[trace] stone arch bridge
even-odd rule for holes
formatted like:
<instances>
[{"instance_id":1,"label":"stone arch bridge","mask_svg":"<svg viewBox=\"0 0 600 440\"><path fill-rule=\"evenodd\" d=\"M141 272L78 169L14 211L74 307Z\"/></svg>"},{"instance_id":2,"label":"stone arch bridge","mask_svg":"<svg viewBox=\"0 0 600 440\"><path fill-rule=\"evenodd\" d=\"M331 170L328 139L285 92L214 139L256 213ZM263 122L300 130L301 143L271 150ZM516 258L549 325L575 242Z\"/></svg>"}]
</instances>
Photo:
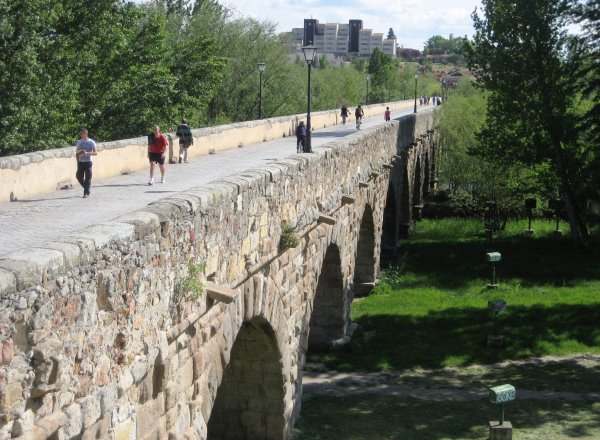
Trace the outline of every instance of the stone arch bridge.
<instances>
[{"instance_id":1,"label":"stone arch bridge","mask_svg":"<svg viewBox=\"0 0 600 440\"><path fill-rule=\"evenodd\" d=\"M434 182L437 146L435 111L425 111L364 131L316 150L314 154L297 155L213 183L168 197L108 224L91 227L87 235L42 245L20 259L0 260L0 438L50 439L288 439L300 410L302 371L308 344L336 345L347 340L351 329L350 307L354 294L373 284L378 274L381 252L393 252L398 240L404 236ZM200 269L208 292L197 301L184 287L192 269ZM280 249L283 221L293 226L300 243L296 247Z\"/></svg>"}]
</instances>

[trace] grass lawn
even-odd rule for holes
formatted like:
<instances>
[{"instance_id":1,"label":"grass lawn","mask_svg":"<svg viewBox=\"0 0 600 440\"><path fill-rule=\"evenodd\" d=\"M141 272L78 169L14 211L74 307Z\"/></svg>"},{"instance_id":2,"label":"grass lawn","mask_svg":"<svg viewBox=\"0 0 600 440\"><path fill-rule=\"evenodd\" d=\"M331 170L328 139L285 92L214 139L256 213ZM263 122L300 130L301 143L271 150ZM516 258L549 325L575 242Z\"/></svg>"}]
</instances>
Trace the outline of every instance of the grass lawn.
<instances>
[{"instance_id":1,"label":"grass lawn","mask_svg":"<svg viewBox=\"0 0 600 440\"><path fill-rule=\"evenodd\" d=\"M474 390L484 391L489 386L510 383L517 388L517 400L507 405L506 414L514 427L513 440L600 439L600 402L587 393L600 393L600 366L585 355L572 360L553 357L600 353L600 250L585 254L571 246L568 239L552 237L554 222L536 221L531 227L536 231L533 238L524 237L527 222L509 223L506 231L494 237L491 243L481 234L481 222L458 220L421 221L410 239L404 243L398 259L388 263L380 277L382 281L369 296L353 303L352 318L360 327L349 344L333 352L309 353L309 362L325 363L329 369L341 371L391 371L396 383L429 393L429 400L379 392L374 388L358 393L319 392L303 397L301 416L295 427L295 440L432 440L488 439L487 420L498 420L498 408L481 399L460 401L451 394ZM562 391L580 394L581 400L565 400L545 394L547 400L519 399L519 390ZM484 255L491 251L501 252L502 260L497 266L499 289L486 289L492 270ZM487 306L488 300L503 298L509 304L495 323ZM504 334L506 344L501 348L486 348L487 334ZM497 365L503 361L531 358L545 355L544 361L534 360ZM431 392L445 395L444 399L433 400Z\"/></svg>"},{"instance_id":2,"label":"grass lawn","mask_svg":"<svg viewBox=\"0 0 600 440\"><path fill-rule=\"evenodd\" d=\"M535 238L525 238L522 231L528 227L526 222L514 223L490 242L481 235L481 222L460 220L424 221L419 223L417 229L401 249L401 257L390 263L380 278L384 281L367 297L353 304L352 319L361 326L350 344L335 352L309 354L311 362L324 362L328 368L340 371L373 371L489 364L506 360L548 355L561 356L577 353L600 353L600 257L598 252L586 254L571 246L568 238L556 239L550 236L555 224L547 221L534 221ZM500 313L497 325L506 342L504 348L486 348L487 335L495 333L493 316L487 309L487 301L499 298L506 300L509 308ZM485 252L499 251L503 259L497 266L498 289L487 290L486 286L491 276L491 266L485 259ZM536 379L534 371L528 378Z\"/></svg>"},{"instance_id":3,"label":"grass lawn","mask_svg":"<svg viewBox=\"0 0 600 440\"><path fill-rule=\"evenodd\" d=\"M433 440L486 439L488 434L487 420L498 420L498 408L482 401L460 402L447 401L443 402L400 398L388 396L360 394L343 397L316 395L303 400L302 415L296 424L294 440ZM518 400L506 405L506 420L510 420L515 428L513 435L513 440L537 440L600 439L600 402L551 400L547 401L531 400Z\"/></svg>"}]
</instances>

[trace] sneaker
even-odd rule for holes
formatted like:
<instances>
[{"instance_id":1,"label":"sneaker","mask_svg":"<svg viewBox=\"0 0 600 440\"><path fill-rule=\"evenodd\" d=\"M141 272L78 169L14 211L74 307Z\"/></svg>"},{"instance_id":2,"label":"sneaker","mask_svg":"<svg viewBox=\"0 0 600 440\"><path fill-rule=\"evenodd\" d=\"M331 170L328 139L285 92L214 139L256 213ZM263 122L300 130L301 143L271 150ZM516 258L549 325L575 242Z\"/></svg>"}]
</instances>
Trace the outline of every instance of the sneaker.
<instances>
[{"instance_id":1,"label":"sneaker","mask_svg":"<svg viewBox=\"0 0 600 440\"><path fill-rule=\"evenodd\" d=\"M186 163L190 163L189 160L185 160L184 162Z\"/></svg>"},{"instance_id":2,"label":"sneaker","mask_svg":"<svg viewBox=\"0 0 600 440\"><path fill-rule=\"evenodd\" d=\"M162 177L161 178L161 182L159 183L166 183L166 180L164 176Z\"/></svg>"},{"instance_id":3,"label":"sneaker","mask_svg":"<svg viewBox=\"0 0 600 440\"><path fill-rule=\"evenodd\" d=\"M149 186L153 185L154 184L154 180L152 179L151 178L147 184Z\"/></svg>"}]
</instances>

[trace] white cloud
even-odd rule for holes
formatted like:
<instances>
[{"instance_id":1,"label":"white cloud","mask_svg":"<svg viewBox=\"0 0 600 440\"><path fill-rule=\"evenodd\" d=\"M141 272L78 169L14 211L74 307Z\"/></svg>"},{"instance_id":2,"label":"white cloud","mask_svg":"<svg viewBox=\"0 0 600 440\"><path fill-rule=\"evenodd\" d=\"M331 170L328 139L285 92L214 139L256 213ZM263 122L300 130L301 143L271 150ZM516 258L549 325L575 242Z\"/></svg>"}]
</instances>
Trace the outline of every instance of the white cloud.
<instances>
[{"instance_id":1,"label":"white cloud","mask_svg":"<svg viewBox=\"0 0 600 440\"><path fill-rule=\"evenodd\" d=\"M480 6L480 0L457 0L450 2L446 0L400 0L396 1L382 0L369 0L351 5L329 0L306 0L302 2L294 2L287 0L245 0L233 2L225 0L225 4L237 10L239 16L250 16L259 20L277 23L277 30L281 32L288 31L295 27L303 27L304 18L317 18L321 23L332 22L347 23L349 19L362 19L364 27L386 34L391 26L397 36L399 45L422 50L425 41L433 35L441 35L446 37L451 33L457 36L469 35L473 33L471 14L475 8Z\"/></svg>"}]
</instances>

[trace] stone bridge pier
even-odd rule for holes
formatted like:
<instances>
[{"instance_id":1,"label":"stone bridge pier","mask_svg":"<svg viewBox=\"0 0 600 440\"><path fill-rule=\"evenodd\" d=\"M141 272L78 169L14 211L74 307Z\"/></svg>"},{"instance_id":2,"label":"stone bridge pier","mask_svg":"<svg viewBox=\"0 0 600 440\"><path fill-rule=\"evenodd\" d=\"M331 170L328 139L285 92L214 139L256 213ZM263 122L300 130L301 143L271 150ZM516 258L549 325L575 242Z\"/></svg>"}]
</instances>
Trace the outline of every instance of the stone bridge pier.
<instances>
[{"instance_id":1,"label":"stone bridge pier","mask_svg":"<svg viewBox=\"0 0 600 440\"><path fill-rule=\"evenodd\" d=\"M350 307L355 294L376 282L381 254L395 249L434 184L436 112L431 111L405 117L319 148L315 154L297 155L168 197L110 223L89 228L88 234L17 253L0 262L0 354L0 438L103 439L149 439L288 440L300 411L303 367L308 346L329 346L346 342L352 330ZM199 270L207 292L198 299L186 287L194 267ZM298 246L282 248L283 222L293 225Z\"/></svg>"}]
</instances>

